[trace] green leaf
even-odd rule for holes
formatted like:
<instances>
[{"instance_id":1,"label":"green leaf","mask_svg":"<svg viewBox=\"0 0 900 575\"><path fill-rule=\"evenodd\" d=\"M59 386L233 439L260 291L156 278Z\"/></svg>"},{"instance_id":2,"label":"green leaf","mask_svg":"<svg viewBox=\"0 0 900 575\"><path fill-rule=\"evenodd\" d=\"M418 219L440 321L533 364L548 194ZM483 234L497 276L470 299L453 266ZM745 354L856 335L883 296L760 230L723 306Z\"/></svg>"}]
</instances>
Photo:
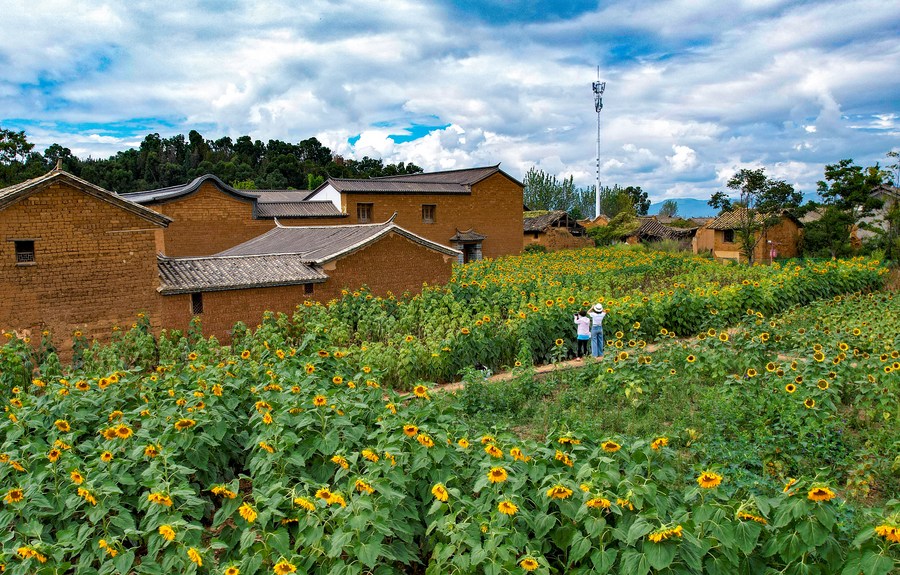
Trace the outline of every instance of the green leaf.
<instances>
[{"instance_id":1,"label":"green leaf","mask_svg":"<svg viewBox=\"0 0 900 575\"><path fill-rule=\"evenodd\" d=\"M640 538L653 531L654 527L647 522L643 517L640 517L634 521L628 531L627 538L627 544L632 545Z\"/></svg>"},{"instance_id":2,"label":"green leaf","mask_svg":"<svg viewBox=\"0 0 900 575\"><path fill-rule=\"evenodd\" d=\"M357 551L357 555L360 561L370 569L374 567L382 553L382 544L379 542L367 542L360 546Z\"/></svg>"},{"instance_id":3,"label":"green leaf","mask_svg":"<svg viewBox=\"0 0 900 575\"><path fill-rule=\"evenodd\" d=\"M735 528L734 533L736 544L745 555L749 555L754 549L759 536L761 532L762 527L759 523L750 521L740 522Z\"/></svg>"},{"instance_id":4,"label":"green leaf","mask_svg":"<svg viewBox=\"0 0 900 575\"><path fill-rule=\"evenodd\" d=\"M860 564L865 575L886 575L894 570L895 561L889 557L875 553L871 551L866 551L862 558Z\"/></svg>"},{"instance_id":5,"label":"green leaf","mask_svg":"<svg viewBox=\"0 0 900 575\"><path fill-rule=\"evenodd\" d=\"M595 573L602 575L609 572L615 562L617 554L617 550L613 549L601 549L594 551L591 555L591 562L594 568Z\"/></svg>"},{"instance_id":6,"label":"green leaf","mask_svg":"<svg viewBox=\"0 0 900 575\"><path fill-rule=\"evenodd\" d=\"M673 543L657 543L648 541L643 544L643 549L650 564L655 570L662 570L669 566L675 558L677 545Z\"/></svg>"},{"instance_id":7,"label":"green leaf","mask_svg":"<svg viewBox=\"0 0 900 575\"><path fill-rule=\"evenodd\" d=\"M291 553L288 530L281 529L273 533L270 533L267 538L267 544L281 555L286 556L284 557L290 556Z\"/></svg>"},{"instance_id":8,"label":"green leaf","mask_svg":"<svg viewBox=\"0 0 900 575\"><path fill-rule=\"evenodd\" d=\"M579 534L574 537L571 543L568 560L570 566L575 564L587 554L591 547L591 542L589 538Z\"/></svg>"},{"instance_id":9,"label":"green leaf","mask_svg":"<svg viewBox=\"0 0 900 575\"><path fill-rule=\"evenodd\" d=\"M534 521L534 534L535 538L539 539L545 536L550 530L556 522L556 518L550 515L544 514L536 517Z\"/></svg>"},{"instance_id":10,"label":"green leaf","mask_svg":"<svg viewBox=\"0 0 900 575\"><path fill-rule=\"evenodd\" d=\"M341 531L335 531L330 538L330 549L328 552L328 557L333 558L338 557L343 551L346 545L348 544L352 537L352 533Z\"/></svg>"},{"instance_id":11,"label":"green leaf","mask_svg":"<svg viewBox=\"0 0 900 575\"><path fill-rule=\"evenodd\" d=\"M133 551L129 550L118 554L113 560L113 563L117 571L124 574L129 572L133 563L134 563L135 555Z\"/></svg>"},{"instance_id":12,"label":"green leaf","mask_svg":"<svg viewBox=\"0 0 900 575\"><path fill-rule=\"evenodd\" d=\"M646 555L630 549L623 552L622 557L620 575L647 575L651 567Z\"/></svg>"}]
</instances>

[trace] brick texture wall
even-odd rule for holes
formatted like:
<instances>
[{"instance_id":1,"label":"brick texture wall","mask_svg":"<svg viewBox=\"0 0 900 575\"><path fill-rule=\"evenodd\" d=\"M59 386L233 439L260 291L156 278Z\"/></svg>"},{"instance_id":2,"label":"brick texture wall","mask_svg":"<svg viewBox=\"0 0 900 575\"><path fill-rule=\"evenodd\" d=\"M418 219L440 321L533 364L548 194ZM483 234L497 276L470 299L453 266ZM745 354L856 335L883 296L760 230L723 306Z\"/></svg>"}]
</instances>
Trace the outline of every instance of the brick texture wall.
<instances>
[{"instance_id":1,"label":"brick texture wall","mask_svg":"<svg viewBox=\"0 0 900 575\"><path fill-rule=\"evenodd\" d=\"M166 202L146 204L146 206L173 219L168 228L161 234L164 242L163 253L170 257L202 256L215 254L256 237L274 228L274 219L253 219L253 201L242 200L224 192L207 180L192 194ZM326 225L348 223L346 218L297 218L280 220L286 225Z\"/></svg>"},{"instance_id":2,"label":"brick texture wall","mask_svg":"<svg viewBox=\"0 0 900 575\"><path fill-rule=\"evenodd\" d=\"M152 325L159 326L158 270L156 260L155 224L60 182L56 182L0 212L0 328L38 331L49 329L54 335L54 343L64 352L70 348L72 330L82 329L89 338L106 339L114 326L130 327L139 311L148 312ZM35 239L35 265L16 265L15 239Z\"/></svg>"},{"instance_id":3,"label":"brick texture wall","mask_svg":"<svg viewBox=\"0 0 900 575\"><path fill-rule=\"evenodd\" d=\"M396 211L395 223L416 234L446 246L451 246L450 238L455 235L457 229L464 231L471 229L486 236L482 248L483 257L490 258L521 253L523 246L523 191L521 187L501 174L497 173L474 185L471 195L411 194L342 194L342 211L350 215L345 223L357 223L357 203L373 203L372 222L384 222ZM436 205L435 223L423 223L422 204Z\"/></svg>"},{"instance_id":4,"label":"brick texture wall","mask_svg":"<svg viewBox=\"0 0 900 575\"><path fill-rule=\"evenodd\" d=\"M573 235L565 228L551 227L545 232L541 232L537 233L537 239L534 232L524 233L524 247L535 244L544 246L549 251L556 251L568 249L574 249L586 247L592 247L595 245L594 240L586 236L581 236L577 237Z\"/></svg>"},{"instance_id":5,"label":"brick texture wall","mask_svg":"<svg viewBox=\"0 0 900 575\"><path fill-rule=\"evenodd\" d=\"M389 292L399 295L407 290L414 293L421 291L423 281L430 284L445 283L449 280L455 258L435 252L396 234L391 234L374 243L325 267L330 279L322 284L315 284L313 295L306 295L303 285L210 292L202 294L204 312L201 316L204 334L214 335L222 341L228 341L228 334L235 323L241 321L252 327L258 325L265 311L292 313L296 305L306 300L326 302L340 296L343 288L352 290L367 285L376 295L385 295ZM162 296L163 324L171 328L186 329L191 319L191 296L187 294Z\"/></svg>"}]
</instances>

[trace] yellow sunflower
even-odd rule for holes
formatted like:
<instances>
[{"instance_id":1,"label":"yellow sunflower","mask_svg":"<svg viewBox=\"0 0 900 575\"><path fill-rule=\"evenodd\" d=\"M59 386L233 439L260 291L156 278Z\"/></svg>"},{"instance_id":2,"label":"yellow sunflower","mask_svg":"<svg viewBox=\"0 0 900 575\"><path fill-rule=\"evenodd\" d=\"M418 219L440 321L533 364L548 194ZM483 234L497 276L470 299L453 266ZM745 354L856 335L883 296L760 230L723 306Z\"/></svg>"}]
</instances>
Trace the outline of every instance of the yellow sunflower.
<instances>
[{"instance_id":1,"label":"yellow sunflower","mask_svg":"<svg viewBox=\"0 0 900 575\"><path fill-rule=\"evenodd\" d=\"M723 477L717 473L706 471L701 474L697 479L698 484L705 489L711 489L717 487L722 481Z\"/></svg>"}]
</instances>

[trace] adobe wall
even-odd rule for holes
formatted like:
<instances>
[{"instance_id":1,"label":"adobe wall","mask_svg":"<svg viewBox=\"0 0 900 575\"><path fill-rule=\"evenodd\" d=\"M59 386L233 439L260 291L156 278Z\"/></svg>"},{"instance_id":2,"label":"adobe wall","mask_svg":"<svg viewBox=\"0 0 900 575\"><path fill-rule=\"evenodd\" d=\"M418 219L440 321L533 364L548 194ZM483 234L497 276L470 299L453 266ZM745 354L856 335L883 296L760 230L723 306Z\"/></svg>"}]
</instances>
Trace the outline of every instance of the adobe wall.
<instances>
[{"instance_id":1,"label":"adobe wall","mask_svg":"<svg viewBox=\"0 0 900 575\"><path fill-rule=\"evenodd\" d=\"M775 243L778 258L795 257L799 255L799 246L800 229L795 222L788 218L783 218L780 222L767 230L754 248L754 261L761 263L771 262L770 253L771 246L768 241ZM724 230L708 230L702 229L698 231L697 238L701 237L701 232L712 232L714 236L713 244L715 256L721 258L746 260L742 252L737 232L735 232L735 242L724 242Z\"/></svg>"},{"instance_id":2,"label":"adobe wall","mask_svg":"<svg viewBox=\"0 0 900 575\"><path fill-rule=\"evenodd\" d=\"M0 329L32 330L36 338L42 329L50 329L55 344L64 352L71 348L71 333L78 328L89 338L108 339L115 325L129 329L139 311L147 312L154 328L159 326L158 275L155 236L158 226L120 208L86 194L61 182L54 182L46 188L0 211ZM35 261L34 265L17 265L13 239L35 239Z\"/></svg>"},{"instance_id":3,"label":"adobe wall","mask_svg":"<svg viewBox=\"0 0 900 575\"><path fill-rule=\"evenodd\" d=\"M330 278L324 284L315 284L313 294L307 296L304 285L246 289L202 293L204 312L201 316L205 336L215 335L220 341L227 342L229 333L235 323L241 321L252 328L259 324L265 311L292 313L295 307L306 300L326 302L341 296L342 288L353 290L366 284L374 294L385 296L389 292L399 295L408 290L414 293L421 292L423 281L430 284L445 283L449 280L455 258L429 250L401 236L392 233L373 244L335 262L325 269ZM186 329L191 319L191 294L162 296L163 324L168 328Z\"/></svg>"},{"instance_id":4,"label":"adobe wall","mask_svg":"<svg viewBox=\"0 0 900 575\"><path fill-rule=\"evenodd\" d=\"M256 237L274 228L274 219L253 219L254 201L240 199L224 192L211 182L206 181L192 194L170 201L146 204L150 209L171 217L173 221L162 235L164 242L163 253L170 257L204 256L215 254ZM347 218L279 218L286 225L329 225L347 223Z\"/></svg>"},{"instance_id":5,"label":"adobe wall","mask_svg":"<svg viewBox=\"0 0 900 575\"><path fill-rule=\"evenodd\" d=\"M795 222L788 218L782 218L778 224L768 229L754 251L754 257L758 262L770 261L770 246L767 241L772 241L777 251L777 258L784 258L797 257L799 254L799 248L800 228Z\"/></svg>"},{"instance_id":6,"label":"adobe wall","mask_svg":"<svg viewBox=\"0 0 900 575\"><path fill-rule=\"evenodd\" d=\"M703 227L703 228L698 229L692 241L692 246L694 254L705 254L714 249L716 231L708 228Z\"/></svg>"},{"instance_id":7,"label":"adobe wall","mask_svg":"<svg viewBox=\"0 0 900 575\"><path fill-rule=\"evenodd\" d=\"M557 251L567 249L576 249L586 247L593 247L595 244L592 238L585 236L577 237L571 234L567 229L551 227L545 233L539 231L537 239L534 232L524 232L524 247L535 244L544 246L549 251Z\"/></svg>"},{"instance_id":8,"label":"adobe wall","mask_svg":"<svg viewBox=\"0 0 900 575\"><path fill-rule=\"evenodd\" d=\"M521 253L523 246L523 192L522 188L498 172L474 186L471 194L359 194L347 193L342 195L342 211L350 215L343 223L357 224L357 203L373 203L372 222L383 222L397 212L394 222L401 227L430 240L452 248L450 238L456 234L456 230L466 231L471 228L487 237L482 244L482 257L489 258ZM422 204L436 205L435 223L422 222Z\"/></svg>"}]
</instances>

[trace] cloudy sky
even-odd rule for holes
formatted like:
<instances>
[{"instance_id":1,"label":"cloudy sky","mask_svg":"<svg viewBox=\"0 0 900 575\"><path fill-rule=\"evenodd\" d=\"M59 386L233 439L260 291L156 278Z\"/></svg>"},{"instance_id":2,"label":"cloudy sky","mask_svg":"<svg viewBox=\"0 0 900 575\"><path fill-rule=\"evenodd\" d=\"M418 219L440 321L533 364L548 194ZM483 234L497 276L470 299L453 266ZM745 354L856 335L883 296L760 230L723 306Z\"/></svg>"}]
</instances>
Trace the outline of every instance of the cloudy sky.
<instances>
[{"instance_id":1,"label":"cloudy sky","mask_svg":"<svg viewBox=\"0 0 900 575\"><path fill-rule=\"evenodd\" d=\"M497 164L518 179L532 166L588 186L596 181L597 120L591 87L598 74L606 83L601 116L601 179L603 184L640 185L656 200L679 197L708 198L739 167L761 167L805 192L813 191L825 164L848 157L865 166L884 161L886 152L900 147L900 3L869 0L799 1L759 0L592 1L580 0L444 0L148 1L4 0L0 28L0 127L24 131L40 151L56 141L82 157L104 157L136 145L151 131L166 137L196 129L208 139L249 134L255 139L297 141L314 136L342 156L412 162L430 170Z\"/></svg>"}]
</instances>

